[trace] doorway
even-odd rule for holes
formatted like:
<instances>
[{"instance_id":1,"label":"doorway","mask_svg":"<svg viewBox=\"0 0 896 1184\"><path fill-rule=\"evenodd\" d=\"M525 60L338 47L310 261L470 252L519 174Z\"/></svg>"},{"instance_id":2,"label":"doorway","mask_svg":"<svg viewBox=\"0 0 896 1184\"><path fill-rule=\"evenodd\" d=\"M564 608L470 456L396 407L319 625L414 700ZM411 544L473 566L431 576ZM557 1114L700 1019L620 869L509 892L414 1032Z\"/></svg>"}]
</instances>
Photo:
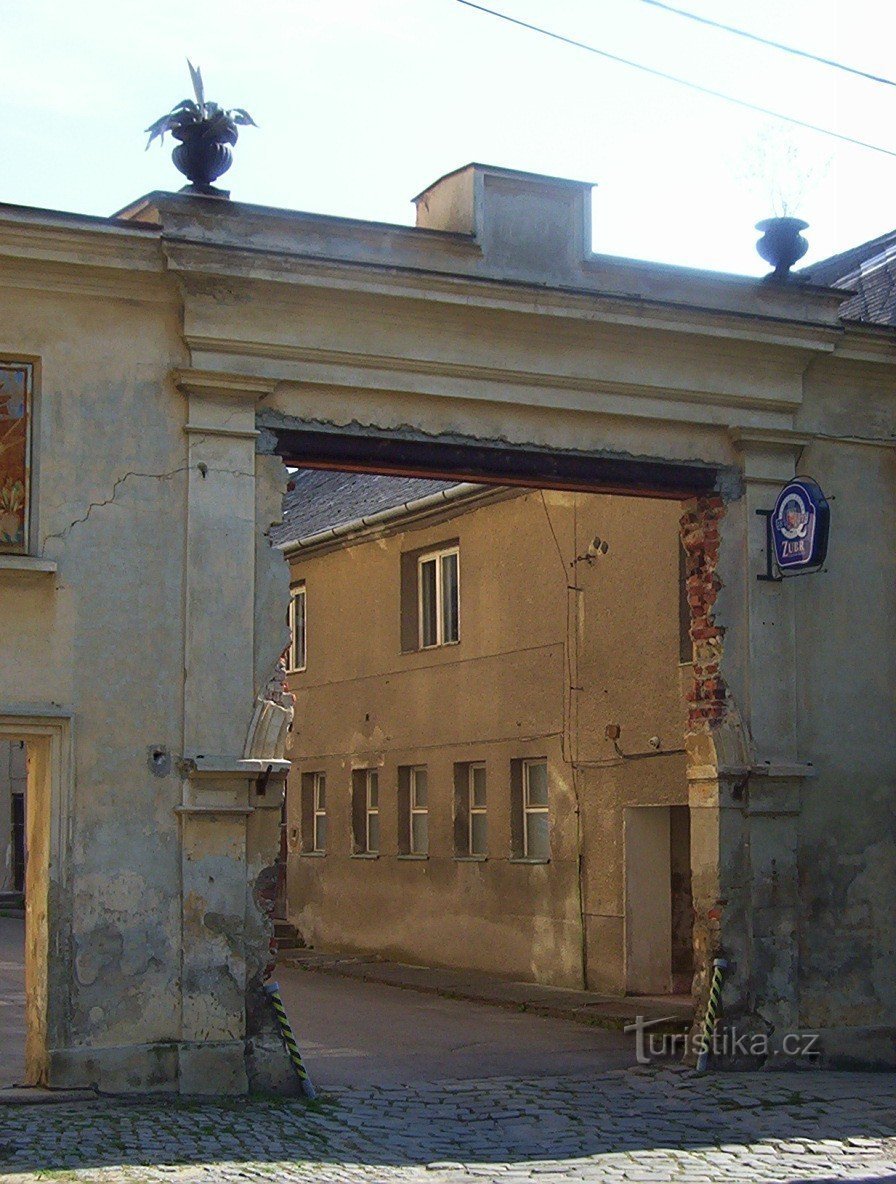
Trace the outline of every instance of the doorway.
<instances>
[{"instance_id":1,"label":"doorway","mask_svg":"<svg viewBox=\"0 0 896 1184\"><path fill-rule=\"evenodd\" d=\"M0 740L0 875L0 1046L4 1050L0 1062L0 1087L24 1081L26 1036L24 963L25 943L25 893L27 854L26 818L27 806L27 750L24 740Z\"/></svg>"},{"instance_id":2,"label":"doorway","mask_svg":"<svg viewBox=\"0 0 896 1184\"><path fill-rule=\"evenodd\" d=\"M25 871L27 858L26 823L27 753L24 740L0 740L0 860L0 905L7 912L14 909L24 909Z\"/></svg>"},{"instance_id":3,"label":"doorway","mask_svg":"<svg viewBox=\"0 0 896 1184\"><path fill-rule=\"evenodd\" d=\"M684 805L669 806L639 806L626 808L624 817L625 915L626 990L628 994L655 995L690 992L693 973L693 906L691 884L689 808Z\"/></svg>"},{"instance_id":4,"label":"doorway","mask_svg":"<svg viewBox=\"0 0 896 1184\"><path fill-rule=\"evenodd\" d=\"M66 868L66 840L71 785L70 716L61 710L57 716L37 716L27 711L0 716L0 853L4 886L0 909L3 946L0 956L0 1015L4 1052L4 1084L46 1085L49 1075L49 1049L63 1040L48 1006L48 946L50 883L52 875L55 889L63 886Z\"/></svg>"}]
</instances>

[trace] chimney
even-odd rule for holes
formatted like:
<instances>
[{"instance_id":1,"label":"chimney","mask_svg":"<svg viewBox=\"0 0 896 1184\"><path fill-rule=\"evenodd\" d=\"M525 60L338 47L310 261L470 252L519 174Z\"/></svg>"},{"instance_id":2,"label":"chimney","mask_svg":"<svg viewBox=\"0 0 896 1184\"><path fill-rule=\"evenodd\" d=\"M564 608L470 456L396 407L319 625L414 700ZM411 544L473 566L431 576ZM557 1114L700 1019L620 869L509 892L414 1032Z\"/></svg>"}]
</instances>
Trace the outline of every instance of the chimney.
<instances>
[{"instance_id":1,"label":"chimney","mask_svg":"<svg viewBox=\"0 0 896 1184\"><path fill-rule=\"evenodd\" d=\"M580 276L583 259L591 254L591 184L473 163L442 177L415 198L417 227L472 235L478 242L490 269L508 277L562 284Z\"/></svg>"}]
</instances>

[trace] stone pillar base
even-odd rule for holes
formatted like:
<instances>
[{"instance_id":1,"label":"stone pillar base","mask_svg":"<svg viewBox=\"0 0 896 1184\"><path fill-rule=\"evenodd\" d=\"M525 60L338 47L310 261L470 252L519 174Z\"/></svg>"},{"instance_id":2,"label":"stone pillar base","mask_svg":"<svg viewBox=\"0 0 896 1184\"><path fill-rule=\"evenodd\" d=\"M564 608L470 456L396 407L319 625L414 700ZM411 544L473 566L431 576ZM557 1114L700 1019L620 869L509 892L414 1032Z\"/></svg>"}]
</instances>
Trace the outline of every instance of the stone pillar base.
<instances>
[{"instance_id":1,"label":"stone pillar base","mask_svg":"<svg viewBox=\"0 0 896 1184\"><path fill-rule=\"evenodd\" d=\"M183 1095L246 1095L251 1090L290 1096L297 1092L295 1078L280 1041L264 1038L245 1042L241 1040L200 1043L168 1042L98 1048L82 1047L50 1050L49 1084L55 1088L83 1088L98 1085L107 1093L179 1093Z\"/></svg>"}]
</instances>

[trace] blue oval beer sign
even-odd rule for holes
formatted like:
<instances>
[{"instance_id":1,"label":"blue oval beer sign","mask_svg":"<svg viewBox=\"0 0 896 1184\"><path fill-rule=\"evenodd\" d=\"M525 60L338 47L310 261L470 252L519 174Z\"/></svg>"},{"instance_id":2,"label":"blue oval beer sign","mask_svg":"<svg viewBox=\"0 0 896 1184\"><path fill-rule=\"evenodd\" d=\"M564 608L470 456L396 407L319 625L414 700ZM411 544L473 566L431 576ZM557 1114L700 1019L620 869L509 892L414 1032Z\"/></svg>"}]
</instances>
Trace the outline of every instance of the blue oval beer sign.
<instances>
[{"instance_id":1,"label":"blue oval beer sign","mask_svg":"<svg viewBox=\"0 0 896 1184\"><path fill-rule=\"evenodd\" d=\"M816 571L823 565L827 551L830 515L829 505L817 483L809 478L798 478L786 485L779 494L772 514L771 529L776 563L782 575L795 575Z\"/></svg>"}]
</instances>

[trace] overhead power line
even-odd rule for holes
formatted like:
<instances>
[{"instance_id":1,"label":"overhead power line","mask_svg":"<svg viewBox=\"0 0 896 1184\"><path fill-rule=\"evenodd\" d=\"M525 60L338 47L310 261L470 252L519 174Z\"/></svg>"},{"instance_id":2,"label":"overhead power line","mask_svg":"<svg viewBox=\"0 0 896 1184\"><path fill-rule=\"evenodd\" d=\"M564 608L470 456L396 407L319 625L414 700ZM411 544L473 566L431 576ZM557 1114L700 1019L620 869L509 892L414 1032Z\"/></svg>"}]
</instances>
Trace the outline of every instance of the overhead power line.
<instances>
[{"instance_id":1,"label":"overhead power line","mask_svg":"<svg viewBox=\"0 0 896 1184\"><path fill-rule=\"evenodd\" d=\"M748 39L754 42L816 62L874 82L896 87L896 81L858 69L832 59L813 54L807 51L772 40L739 28L716 21L666 3L661 0L641 0L648 5L705 25Z\"/></svg>"},{"instance_id":2,"label":"overhead power line","mask_svg":"<svg viewBox=\"0 0 896 1184\"><path fill-rule=\"evenodd\" d=\"M512 24L658 78L686 87L698 93L713 97L748 110L863 148L896 158L896 151L846 135L751 102L620 56L482 5L470 0L455 0L460 4Z\"/></svg>"}]
</instances>

